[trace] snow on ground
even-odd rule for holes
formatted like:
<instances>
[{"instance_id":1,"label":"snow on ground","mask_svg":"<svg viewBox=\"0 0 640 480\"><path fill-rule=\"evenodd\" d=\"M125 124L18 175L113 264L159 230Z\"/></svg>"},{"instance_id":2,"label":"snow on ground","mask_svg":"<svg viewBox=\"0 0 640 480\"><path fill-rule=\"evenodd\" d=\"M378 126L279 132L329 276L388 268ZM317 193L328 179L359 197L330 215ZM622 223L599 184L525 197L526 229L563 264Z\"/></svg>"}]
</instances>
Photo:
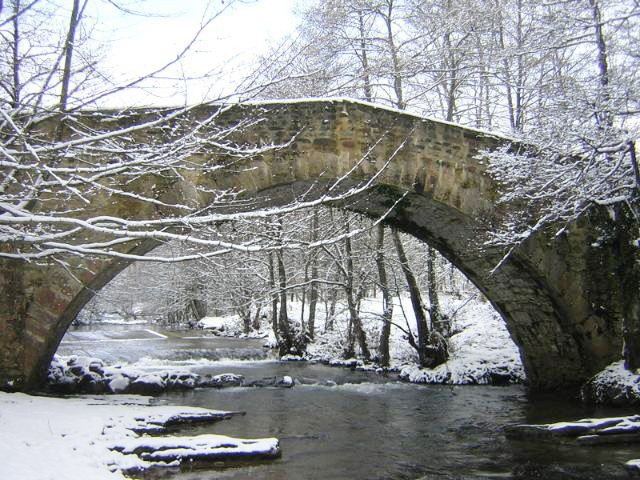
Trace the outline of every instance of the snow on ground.
<instances>
[{"instance_id":1,"label":"snow on ground","mask_svg":"<svg viewBox=\"0 0 640 480\"><path fill-rule=\"evenodd\" d=\"M410 330L416 335L415 319L410 300L406 295L395 299L390 342L391 368L400 372L403 379L417 383L443 383L464 384L511 383L524 381L525 377L518 350L510 337L503 320L488 302L479 299L480 295L462 297L440 293L441 312L452 319L451 330L453 334L449 341L450 361L434 369L420 369L417 364L417 354L407 341L406 331ZM319 302L316 313L316 335L314 341L308 345L306 358L339 365L376 370L376 366L365 366L360 359L343 359L348 311L345 305L338 303L333 316L334 329L327 329L327 305ZM261 330L244 336L242 320L236 315L203 318L197 327L225 336L264 338L264 345L272 348L276 346L276 340L270 325L269 315L262 319ZM360 314L367 336L369 347L373 354L377 351L382 322L382 298L363 298L360 307ZM151 360L149 365L144 369L142 362L127 367L127 371L101 366L106 377L119 379L109 386L108 391L118 391L126 381L118 375L132 379L143 374L160 374L165 376L155 380L159 385L167 381L166 369L157 369L157 361ZM289 300L288 305L288 317L299 326L302 310L301 301ZM187 377L188 371L182 372L178 370L168 374ZM55 377L63 382L67 380L59 370ZM77 382L78 378L69 378L69 382ZM88 378L91 372L80 372ZM148 384L154 378L143 378ZM308 307L303 315L308 318ZM151 393L143 390L134 393ZM91 370L87 364L85 370Z\"/></svg>"},{"instance_id":2,"label":"snow on ground","mask_svg":"<svg viewBox=\"0 0 640 480\"><path fill-rule=\"evenodd\" d=\"M269 334L267 330L253 331L247 334L243 333L244 326L241 318L237 315L231 315L229 316L211 316L205 317L198 321L197 326L198 328L210 330L218 335L242 338L266 338Z\"/></svg>"},{"instance_id":3,"label":"snow on ground","mask_svg":"<svg viewBox=\"0 0 640 480\"><path fill-rule=\"evenodd\" d=\"M220 331L224 331L230 329L230 325L235 324L237 320L239 320L237 316L225 317L221 317L209 316L203 318L198 322L198 326L202 328L213 329Z\"/></svg>"},{"instance_id":4,"label":"snow on ground","mask_svg":"<svg viewBox=\"0 0 640 480\"><path fill-rule=\"evenodd\" d=\"M585 402L590 403L614 405L615 406L640 405L640 375L636 372L628 371L624 366L624 361L619 361L611 364L588 381L581 389L581 399Z\"/></svg>"},{"instance_id":5,"label":"snow on ground","mask_svg":"<svg viewBox=\"0 0 640 480\"><path fill-rule=\"evenodd\" d=\"M415 383L435 383L476 384L522 382L525 376L518 349L511 339L503 320L488 302L469 297L465 298L442 294L440 299L442 312L452 319L452 336L449 340L450 361L434 369L422 369L417 366L417 355L407 342L404 330L410 329L416 335L415 319L409 297L395 298L390 345L391 367L401 371L402 378ZM344 345L345 331L324 331L324 324L320 321L315 341L307 347L309 357L335 364L345 363L340 361ZM366 298L361 303L361 316L370 346L377 349L381 327L382 303L380 298ZM345 307L337 309L337 325L346 325L347 311ZM291 302L290 317L300 319L300 303ZM319 318L325 318L324 308L319 305Z\"/></svg>"},{"instance_id":6,"label":"snow on ground","mask_svg":"<svg viewBox=\"0 0 640 480\"><path fill-rule=\"evenodd\" d=\"M156 430L185 417L190 420L217 419L228 417L228 413L199 408L152 405L149 397L132 396L50 398L0 392L0 479L38 480L76 480L80 479L103 480L125 479L123 471L147 468L169 458L170 463L160 463L163 467L179 465L170 449L187 449L192 457L199 452L207 456L228 452L255 455L277 455L279 448L277 439L240 440L227 437L206 435L195 437L155 437L153 441L136 433L145 430ZM165 452L155 458L150 453L145 460L134 453L133 445L141 445L155 441L152 451Z\"/></svg>"},{"instance_id":7,"label":"snow on ground","mask_svg":"<svg viewBox=\"0 0 640 480\"><path fill-rule=\"evenodd\" d=\"M129 438L119 441L117 450L124 454L129 455L139 451L142 460L156 462L172 462L177 456L183 460L231 458L236 458L241 456L264 455L276 454L279 450L279 441L274 438L250 439L237 439L222 435L205 434L193 437L182 436L169 439L160 437L143 437Z\"/></svg>"},{"instance_id":8,"label":"snow on ground","mask_svg":"<svg viewBox=\"0 0 640 480\"><path fill-rule=\"evenodd\" d=\"M142 318L129 317L125 317L118 313L105 313L101 315L99 322L91 321L93 322L88 322L89 324L94 323L104 323L118 325L136 325L148 323L149 321ZM143 310L138 309L134 312L137 314L141 314ZM79 323L81 324L86 323L81 321Z\"/></svg>"},{"instance_id":9,"label":"snow on ground","mask_svg":"<svg viewBox=\"0 0 640 480\"><path fill-rule=\"evenodd\" d=\"M525 381L525 375L518 349L511 339L503 320L489 304L475 301L468 304L459 311L454 322L453 330L454 334L449 341L450 361L433 369L421 369L416 366L407 366L401 369L401 377L415 383L441 383L464 384L511 383ZM463 301L455 301L453 307Z\"/></svg>"},{"instance_id":10,"label":"snow on ground","mask_svg":"<svg viewBox=\"0 0 640 480\"><path fill-rule=\"evenodd\" d=\"M635 472L640 472L640 459L634 459L626 462L626 465L629 470Z\"/></svg>"},{"instance_id":11,"label":"snow on ground","mask_svg":"<svg viewBox=\"0 0 640 480\"><path fill-rule=\"evenodd\" d=\"M440 293L441 311L452 319L452 336L449 340L450 361L434 369L422 369L417 366L417 355L407 341L405 331L410 330L416 335L415 319L410 299L406 296L394 298L393 323L390 340L391 368L401 372L402 378L415 383L479 384L524 382L525 376L518 349L511 339L503 320L488 302L478 299L479 294L462 298ZM327 330L327 306L319 302L316 313L316 335L314 341L307 346L307 358L335 365L366 367L358 359L343 359L346 334L344 330L348 322L348 311L345 304L337 303L334 315L334 330ZM360 308L360 314L371 351L377 350L382 323L382 298L363 298ZM199 322L199 327L229 334L238 334L242 328L240 319L236 316L221 317L207 317ZM276 347L276 340L267 320L263 322L262 329L251 336L265 338L265 346ZM301 301L291 300L287 302L289 319L299 324L302 313ZM308 318L308 307L304 316Z\"/></svg>"}]
</instances>

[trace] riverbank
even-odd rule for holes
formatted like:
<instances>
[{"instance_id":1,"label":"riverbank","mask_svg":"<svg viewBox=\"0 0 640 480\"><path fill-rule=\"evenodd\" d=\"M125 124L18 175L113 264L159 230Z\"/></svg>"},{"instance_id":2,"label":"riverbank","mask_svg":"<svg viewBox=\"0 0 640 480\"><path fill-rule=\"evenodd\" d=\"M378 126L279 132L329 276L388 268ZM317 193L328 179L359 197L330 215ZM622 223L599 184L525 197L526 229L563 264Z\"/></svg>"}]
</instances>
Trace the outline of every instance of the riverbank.
<instances>
[{"instance_id":1,"label":"riverbank","mask_svg":"<svg viewBox=\"0 0 640 480\"><path fill-rule=\"evenodd\" d=\"M327 315L323 306L318 305L316 333L313 340L308 344L303 359L320 362L334 366L343 366L373 370L398 372L402 379L412 383L470 385L524 383L526 378L518 349L511 339L503 320L488 303L477 296L462 298L457 296L441 294L441 312L450 319L452 336L448 339L449 361L433 369L423 369L419 367L417 353L407 342L407 332L411 331L415 337L415 319L410 299L406 297L394 298L394 309L390 338L390 353L391 359L389 367L382 367L374 362L366 364L359 358L344 359L346 333L336 328L327 328ZM375 352L378 347L381 327L382 305L381 298L366 298L361 301L360 316L371 350ZM230 316L203 319L200 323L201 328L233 335L242 335L240 318ZM276 347L276 340L268 322L263 322L259 332L252 332L252 335L266 337L266 347ZM333 317L335 324L346 325L348 312L346 306L338 304ZM288 306L289 317L294 321L302 316L301 302L289 301ZM294 360L296 357L286 356L285 360ZM300 328L299 321L296 328Z\"/></svg>"},{"instance_id":2,"label":"riverbank","mask_svg":"<svg viewBox=\"0 0 640 480\"><path fill-rule=\"evenodd\" d=\"M636 372L632 372L624 368L623 360L612 363L583 385L580 394L581 400L586 403L626 407L629 406L640 406L640 375Z\"/></svg>"},{"instance_id":3,"label":"riverbank","mask_svg":"<svg viewBox=\"0 0 640 480\"><path fill-rule=\"evenodd\" d=\"M541 478L578 478L597 480L626 478L626 462L638 456L632 445L610 448L547 444L534 439L510 439L504 435L505 427L534 421L529 412L535 411L537 420L543 422L584 418L586 408L552 399L549 404L528 401L521 386L493 387L480 386L444 387L399 383L371 372L358 372L303 362L237 362L248 380L270 376L335 380L332 386L319 382L299 385L291 389L257 388L199 389L162 395L162 400L178 405L191 405L224 410L242 410L249 413L209 426L186 426L179 432L182 449L194 443L191 438L208 439L211 432L234 437L280 437L283 460L210 473L162 467L175 480L193 480L207 475L239 480L249 477L259 480L278 478L312 478L304 472L314 472L314 479L353 478L359 480L375 478L446 478L485 479L489 476L518 479ZM123 419L105 421L99 409L119 399L133 410L123 415L119 408L110 408L108 416L129 417L134 435L120 437L115 453L129 454L138 448L157 447L158 440L175 450L175 439L156 440L157 436L137 437L138 428L157 427L160 417L149 423L149 412L155 407L148 398L127 395L70 397L59 399L36 397L37 406L28 395L6 394L0 401L0 438L11 438L13 448L0 447L0 458L28 458L31 452L39 459L12 471L16 463L11 460L5 470L0 466L0 478L44 480L80 478L122 478L123 470L99 459L114 453L104 449L105 435L113 437L114 429ZM75 455L93 459L91 468L113 471L115 475L108 477L86 469L49 468L53 476L37 475L57 455L65 462L72 462ZM49 448L58 449L61 442L64 452L42 457L41 450ZM5 411L14 421L14 429L7 429L3 423ZM6 409L6 397L23 405L17 409ZM598 409L590 412L601 417L611 415L612 410ZM210 368L215 371L226 369L230 362L217 362L225 364ZM138 398L144 401L141 411L133 402ZM168 407L186 413L182 407ZM361 458L369 459L364 466ZM14 434L19 427L25 430Z\"/></svg>"},{"instance_id":4,"label":"riverbank","mask_svg":"<svg viewBox=\"0 0 640 480\"><path fill-rule=\"evenodd\" d=\"M65 356L56 355L49 368L47 392L57 394L76 394L80 393L103 394L128 394L157 395L167 391L209 387L218 388L243 385L243 376L232 373L226 373L215 375L200 375L191 371L187 364L162 365L160 361L150 361L140 363L107 365L101 359L77 355Z\"/></svg>"},{"instance_id":5,"label":"riverbank","mask_svg":"<svg viewBox=\"0 0 640 480\"><path fill-rule=\"evenodd\" d=\"M233 456L272 458L280 454L279 441L274 438L247 440L218 435L202 435L195 437L167 435L147 437L142 434L152 432L156 435L165 431L167 427L185 424L221 421L232 417L233 413L194 407L180 407L154 404L153 398L135 395L92 396L57 398L0 392L0 472L0 478L27 480L109 480L126 479L125 473L138 472L151 468L178 469L183 461L198 459L221 460Z\"/></svg>"}]
</instances>

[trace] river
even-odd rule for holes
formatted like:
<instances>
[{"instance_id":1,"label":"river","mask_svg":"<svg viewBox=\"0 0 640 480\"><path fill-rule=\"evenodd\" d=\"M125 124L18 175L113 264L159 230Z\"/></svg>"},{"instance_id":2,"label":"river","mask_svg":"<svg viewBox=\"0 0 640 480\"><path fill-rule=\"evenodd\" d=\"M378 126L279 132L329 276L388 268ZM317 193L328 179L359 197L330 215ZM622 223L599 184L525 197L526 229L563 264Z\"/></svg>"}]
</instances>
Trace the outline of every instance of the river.
<instances>
[{"instance_id":1,"label":"river","mask_svg":"<svg viewBox=\"0 0 640 480\"><path fill-rule=\"evenodd\" d=\"M274 461L228 469L185 470L170 477L177 480L216 479L312 480L345 479L490 479L494 478L587 479L628 478L622 463L640 455L632 446L585 447L511 440L504 438L503 427L516 423L540 423L596 416L632 414L625 410L587 407L552 395L529 399L523 386L494 387L480 386L425 386L399 382L395 377L301 362L280 362L270 359L257 340L203 338L199 332L165 332L153 327L136 326L116 329L68 332L59 350L60 354L87 354L111 361L136 361L142 358L166 361L208 357L211 361L191 368L197 373L235 373L244 375L247 381L286 375L315 384L297 385L293 388L248 388L204 389L167 393L160 398L169 403L243 412L247 414L212 425L190 427L180 431L185 434L217 433L246 438L275 436L281 440L282 457Z\"/></svg>"}]
</instances>

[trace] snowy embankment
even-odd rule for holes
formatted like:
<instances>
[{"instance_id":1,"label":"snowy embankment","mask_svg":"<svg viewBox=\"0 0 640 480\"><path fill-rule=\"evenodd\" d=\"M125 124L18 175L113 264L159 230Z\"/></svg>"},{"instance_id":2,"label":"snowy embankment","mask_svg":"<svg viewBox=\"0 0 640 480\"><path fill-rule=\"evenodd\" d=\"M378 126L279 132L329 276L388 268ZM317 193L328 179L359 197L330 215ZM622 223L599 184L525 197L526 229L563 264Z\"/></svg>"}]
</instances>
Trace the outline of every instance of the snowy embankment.
<instances>
[{"instance_id":1,"label":"snowy embankment","mask_svg":"<svg viewBox=\"0 0 640 480\"><path fill-rule=\"evenodd\" d=\"M456 316L453 327L454 334L449 340L450 359L444 364L432 369L421 369L412 365L402 368L400 377L415 383L462 384L498 384L521 383L526 379L518 349L512 340L502 319L488 303L474 302L462 309ZM450 307L456 307L457 301Z\"/></svg>"},{"instance_id":2,"label":"snowy embankment","mask_svg":"<svg viewBox=\"0 0 640 480\"><path fill-rule=\"evenodd\" d=\"M130 396L52 398L0 392L0 469L0 478L28 480L76 480L80 479L103 480L125 479L124 473L145 470L152 467L165 468L177 468L185 460L235 459L239 457L270 458L280 455L279 441L274 438L248 440L216 435L152 437L144 436L145 432L161 433L167 426L183 423L218 421L230 417L232 413L199 408L152 405L150 397Z\"/></svg>"},{"instance_id":3,"label":"snowy embankment","mask_svg":"<svg viewBox=\"0 0 640 480\"><path fill-rule=\"evenodd\" d=\"M603 404L617 406L636 406L640 405L640 375L636 372L632 372L624 368L624 361L619 361L611 364L592 378L582 387L580 395L583 402L588 403Z\"/></svg>"},{"instance_id":4,"label":"snowy embankment","mask_svg":"<svg viewBox=\"0 0 640 480\"><path fill-rule=\"evenodd\" d=\"M269 325L263 320L260 331L251 330L248 334L243 333L244 327L241 318L237 315L230 315L228 316L207 316L198 321L198 328L204 329L218 336L222 336L240 338L254 338L259 339L267 337L270 330Z\"/></svg>"},{"instance_id":5,"label":"snowy embankment","mask_svg":"<svg viewBox=\"0 0 640 480\"><path fill-rule=\"evenodd\" d=\"M442 312L450 318L452 335L449 340L450 360L434 369L418 368L416 351L407 342L407 331L416 332L413 310L407 297L395 298L390 339L391 370L399 372L403 379L416 383L487 384L521 383L525 377L518 350L507 332L504 322L488 303L474 298L462 298L441 294ZM206 387L238 386L243 384L242 377L228 374L212 377L196 375L187 368L167 370L139 368L139 364L106 366L100 359L72 356L55 358L50 369L49 378L52 391L62 393L90 392L95 393L129 393L156 394L167 390ZM388 371L374 364L366 364L360 359L347 359L343 357L346 334L343 330L348 323L346 306L338 304L333 319L334 329L328 329L324 305L318 305L315 340L308 345L305 359L317 361L336 366L346 366L358 369ZM366 298L361 301L360 314L371 351L377 351L381 328L382 298ZM242 324L237 316L207 317L200 322L200 328L222 335L241 336ZM263 320L260 332L252 332L252 337L265 337L265 345L276 347L275 338L267 318ZM289 301L288 315L294 323L301 315L301 302ZM285 361L301 357L283 357Z\"/></svg>"},{"instance_id":6,"label":"snowy embankment","mask_svg":"<svg viewBox=\"0 0 640 480\"><path fill-rule=\"evenodd\" d=\"M394 299L393 323L390 340L391 369L400 372L401 378L414 383L479 384L495 384L520 383L526 380L518 349L511 339L503 320L488 303L474 298L460 298L441 294L441 309L452 321L451 330L453 334L450 338L448 346L450 355L449 361L433 369L421 369L417 363L417 355L407 341L405 331L410 328L415 336L415 319L409 298ZM364 365L362 361L355 359L344 360L341 356L344 349L344 333L333 330L317 334L314 342L308 346L307 357L331 364L374 370L376 365ZM362 300L361 316L371 347L377 348L381 325L382 304L379 298ZM346 316L348 312L342 311L337 316ZM293 311L293 318L299 315L299 311Z\"/></svg>"},{"instance_id":7,"label":"snowy embankment","mask_svg":"<svg viewBox=\"0 0 640 480\"><path fill-rule=\"evenodd\" d=\"M408 344L405 331L409 329L415 334L415 318L408 298L394 299L394 311L390 342L391 370L399 371L403 379L414 383L487 384L521 383L526 380L518 349L511 339L503 320L488 303L474 298L470 299L441 294L441 309L452 321L451 330L453 334L449 339L450 361L433 369L421 369L417 364L417 355ZM621 406L640 405L640 374L625 370L622 361L611 364L582 387L581 397L584 402ZM324 306L319 304L316 319L316 335L314 341L308 345L305 359L315 360L332 365L383 372L388 370L373 364L365 365L361 359L343 359L345 332L337 328L331 331L325 328L327 315ZM371 350L376 351L381 327L382 303L380 298L365 298L361 305L361 316ZM203 323L202 328L212 327L225 332L237 332L241 327L238 317L217 317ZM276 347L276 339L266 322L262 331L254 332L254 336L269 338L266 344L271 347ZM338 304L334 318L336 325L347 325L347 306ZM289 301L289 319L299 319L301 315L301 302ZM283 360L299 360L300 357L286 356Z\"/></svg>"}]
</instances>

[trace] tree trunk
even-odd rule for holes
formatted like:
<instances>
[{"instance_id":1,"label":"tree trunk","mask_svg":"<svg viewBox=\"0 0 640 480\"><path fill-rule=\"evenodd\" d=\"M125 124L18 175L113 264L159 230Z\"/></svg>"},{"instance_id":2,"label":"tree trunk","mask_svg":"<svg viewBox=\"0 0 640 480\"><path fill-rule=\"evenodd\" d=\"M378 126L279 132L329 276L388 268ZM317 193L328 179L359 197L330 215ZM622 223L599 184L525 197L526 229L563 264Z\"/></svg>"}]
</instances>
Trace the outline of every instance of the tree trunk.
<instances>
[{"instance_id":1,"label":"tree trunk","mask_svg":"<svg viewBox=\"0 0 640 480\"><path fill-rule=\"evenodd\" d=\"M193 315L197 320L204 318L207 314L207 306L205 301L201 300L202 294L202 284L196 281L197 282L191 285L189 296L190 294L190 302Z\"/></svg>"},{"instance_id":2,"label":"tree trunk","mask_svg":"<svg viewBox=\"0 0 640 480\"><path fill-rule=\"evenodd\" d=\"M456 95L458 86L457 69L457 62L451 41L451 34L448 30L444 36L444 40L447 51L446 85L447 105L447 110L446 117L449 122L453 120L456 109ZM450 8L449 3L447 8Z\"/></svg>"},{"instance_id":3,"label":"tree trunk","mask_svg":"<svg viewBox=\"0 0 640 480\"><path fill-rule=\"evenodd\" d=\"M236 310L240 317L241 317L243 324L243 333L246 335L250 333L251 329L251 318L250 311L246 308L241 307Z\"/></svg>"},{"instance_id":4,"label":"tree trunk","mask_svg":"<svg viewBox=\"0 0 640 480\"><path fill-rule=\"evenodd\" d=\"M427 267L428 289L428 293L430 304L431 327L444 335L446 331L446 326L444 323L444 319L440 311L439 303L439 299L437 291L437 282L435 272L435 266L436 252L432 247L428 246L427 249Z\"/></svg>"},{"instance_id":5,"label":"tree trunk","mask_svg":"<svg viewBox=\"0 0 640 480\"><path fill-rule=\"evenodd\" d=\"M366 44L364 22L362 12L358 12L359 20L361 59L363 70L364 93L366 101L373 102L373 96L370 75L370 67L368 59L367 46Z\"/></svg>"},{"instance_id":6,"label":"tree trunk","mask_svg":"<svg viewBox=\"0 0 640 480\"><path fill-rule=\"evenodd\" d=\"M418 341L418 353L420 365L424 367L434 367L434 363L428 355L429 330L426 317L422 305L423 304L420 291L414 274L410 267L400 238L397 230L393 228L392 234L397 253L407 284L412 305L416 321Z\"/></svg>"},{"instance_id":7,"label":"tree trunk","mask_svg":"<svg viewBox=\"0 0 640 480\"><path fill-rule=\"evenodd\" d=\"M435 264L436 252L432 247L428 246L427 262L428 292L430 303L430 312L432 332L430 340L433 350L432 351L433 359L436 365L442 364L448 360L448 355L447 340L449 336L450 325L447 320L440 311L435 272Z\"/></svg>"},{"instance_id":8,"label":"tree trunk","mask_svg":"<svg viewBox=\"0 0 640 480\"><path fill-rule=\"evenodd\" d=\"M280 354L283 355L289 354L293 346L293 339L291 333L287 311L287 295L286 291L287 283L287 279L282 250L276 253L280 292L280 310L278 319L279 343Z\"/></svg>"},{"instance_id":9,"label":"tree trunk","mask_svg":"<svg viewBox=\"0 0 640 480\"><path fill-rule=\"evenodd\" d=\"M397 108L404 109L406 105L404 101L403 94L402 75L398 53L394 38L392 17L393 13L393 2L389 2L387 13L384 17L384 19L387 29L387 41L393 69L394 91L396 98L396 104Z\"/></svg>"},{"instance_id":10,"label":"tree trunk","mask_svg":"<svg viewBox=\"0 0 640 480\"><path fill-rule=\"evenodd\" d=\"M352 302L347 299L348 307L350 313L347 326L346 337L346 344L343 353L343 357L347 359L355 357L355 334L353 321L354 313L351 307Z\"/></svg>"},{"instance_id":11,"label":"tree trunk","mask_svg":"<svg viewBox=\"0 0 640 480\"><path fill-rule=\"evenodd\" d=\"M640 196L640 169L637 158L635 141L628 141L627 144L628 151L630 158L634 174L635 184L633 192L633 196L636 197Z\"/></svg>"},{"instance_id":12,"label":"tree trunk","mask_svg":"<svg viewBox=\"0 0 640 480\"><path fill-rule=\"evenodd\" d=\"M377 247L375 259L380 283L380 287L383 297L383 310L382 321L383 323L380 336L379 347L379 363L384 366L388 366L390 362L389 342L390 340L391 324L393 309L393 305L388 283L384 255L384 225L379 222L378 227Z\"/></svg>"},{"instance_id":13,"label":"tree trunk","mask_svg":"<svg viewBox=\"0 0 640 480\"><path fill-rule=\"evenodd\" d=\"M365 361L370 361L370 353L367 344L366 337L356 306L356 298L354 298L354 271L351 238L347 236L345 239L346 272L344 286L346 296L350 315L350 322L353 329L349 336L347 355L351 354L353 349L353 336L357 341ZM345 213L345 233L350 230L348 215Z\"/></svg>"},{"instance_id":14,"label":"tree trunk","mask_svg":"<svg viewBox=\"0 0 640 480\"><path fill-rule=\"evenodd\" d=\"M307 288L307 284L309 280L308 271L308 264L306 264L304 274L304 285L302 286L301 303L300 323L302 332L306 332L305 310L306 306Z\"/></svg>"},{"instance_id":15,"label":"tree trunk","mask_svg":"<svg viewBox=\"0 0 640 480\"><path fill-rule=\"evenodd\" d=\"M72 63L76 32L80 19L80 0L73 0L73 4L67 36L64 48L65 59L63 69L63 74L61 82L61 91L59 105L60 112L65 112L67 108L71 75L71 67Z\"/></svg>"},{"instance_id":16,"label":"tree trunk","mask_svg":"<svg viewBox=\"0 0 640 480\"><path fill-rule=\"evenodd\" d=\"M12 24L13 28L12 60L13 85L11 94L13 107L17 109L20 104L21 98L20 71L20 43L21 39L20 34L20 23L19 19L20 5L20 0L15 0Z\"/></svg>"},{"instance_id":17,"label":"tree trunk","mask_svg":"<svg viewBox=\"0 0 640 480\"><path fill-rule=\"evenodd\" d=\"M496 2L496 4L498 15L498 42L503 58L502 62L504 81L505 93L508 109L508 115L511 128L513 131L517 131L516 122L516 116L513 101L512 85L511 66L508 58L505 40L504 23L499 2Z\"/></svg>"},{"instance_id":18,"label":"tree trunk","mask_svg":"<svg viewBox=\"0 0 640 480\"><path fill-rule=\"evenodd\" d=\"M318 263L316 254L312 252L311 265L311 278L312 282L309 288L309 312L307 329L309 337L312 341L314 339L315 331L315 320L318 296L318 286L315 282L318 276ZM318 237L318 210L314 208L312 220L312 241L316 241Z\"/></svg>"},{"instance_id":19,"label":"tree trunk","mask_svg":"<svg viewBox=\"0 0 640 480\"><path fill-rule=\"evenodd\" d=\"M524 109L523 100L525 84L525 77L526 73L524 63L524 56L523 52L524 46L523 35L522 0L517 0L517 27L516 31L517 41L517 54L516 58L517 70L516 100L515 111L516 116L515 119L516 130L522 131L524 126Z\"/></svg>"},{"instance_id":20,"label":"tree trunk","mask_svg":"<svg viewBox=\"0 0 640 480\"><path fill-rule=\"evenodd\" d=\"M199 320L207 316L207 307L205 302L201 300L196 298L191 299L192 310L197 320Z\"/></svg>"},{"instance_id":21,"label":"tree trunk","mask_svg":"<svg viewBox=\"0 0 640 480\"><path fill-rule=\"evenodd\" d=\"M338 293L336 287L331 287L328 296L329 305L328 312L325 325L325 331L329 331L333 330L334 326L334 319L335 313L338 297Z\"/></svg>"},{"instance_id":22,"label":"tree trunk","mask_svg":"<svg viewBox=\"0 0 640 480\"><path fill-rule=\"evenodd\" d=\"M269 253L269 277L271 293L272 303L272 312L271 321L272 329L277 340L279 340L278 315L278 295L276 290L275 277L275 271L273 253Z\"/></svg>"},{"instance_id":23,"label":"tree trunk","mask_svg":"<svg viewBox=\"0 0 640 480\"><path fill-rule=\"evenodd\" d=\"M256 305L256 310L253 321L252 326L253 329L257 331L260 329L260 316L262 308L260 304Z\"/></svg>"}]
</instances>

